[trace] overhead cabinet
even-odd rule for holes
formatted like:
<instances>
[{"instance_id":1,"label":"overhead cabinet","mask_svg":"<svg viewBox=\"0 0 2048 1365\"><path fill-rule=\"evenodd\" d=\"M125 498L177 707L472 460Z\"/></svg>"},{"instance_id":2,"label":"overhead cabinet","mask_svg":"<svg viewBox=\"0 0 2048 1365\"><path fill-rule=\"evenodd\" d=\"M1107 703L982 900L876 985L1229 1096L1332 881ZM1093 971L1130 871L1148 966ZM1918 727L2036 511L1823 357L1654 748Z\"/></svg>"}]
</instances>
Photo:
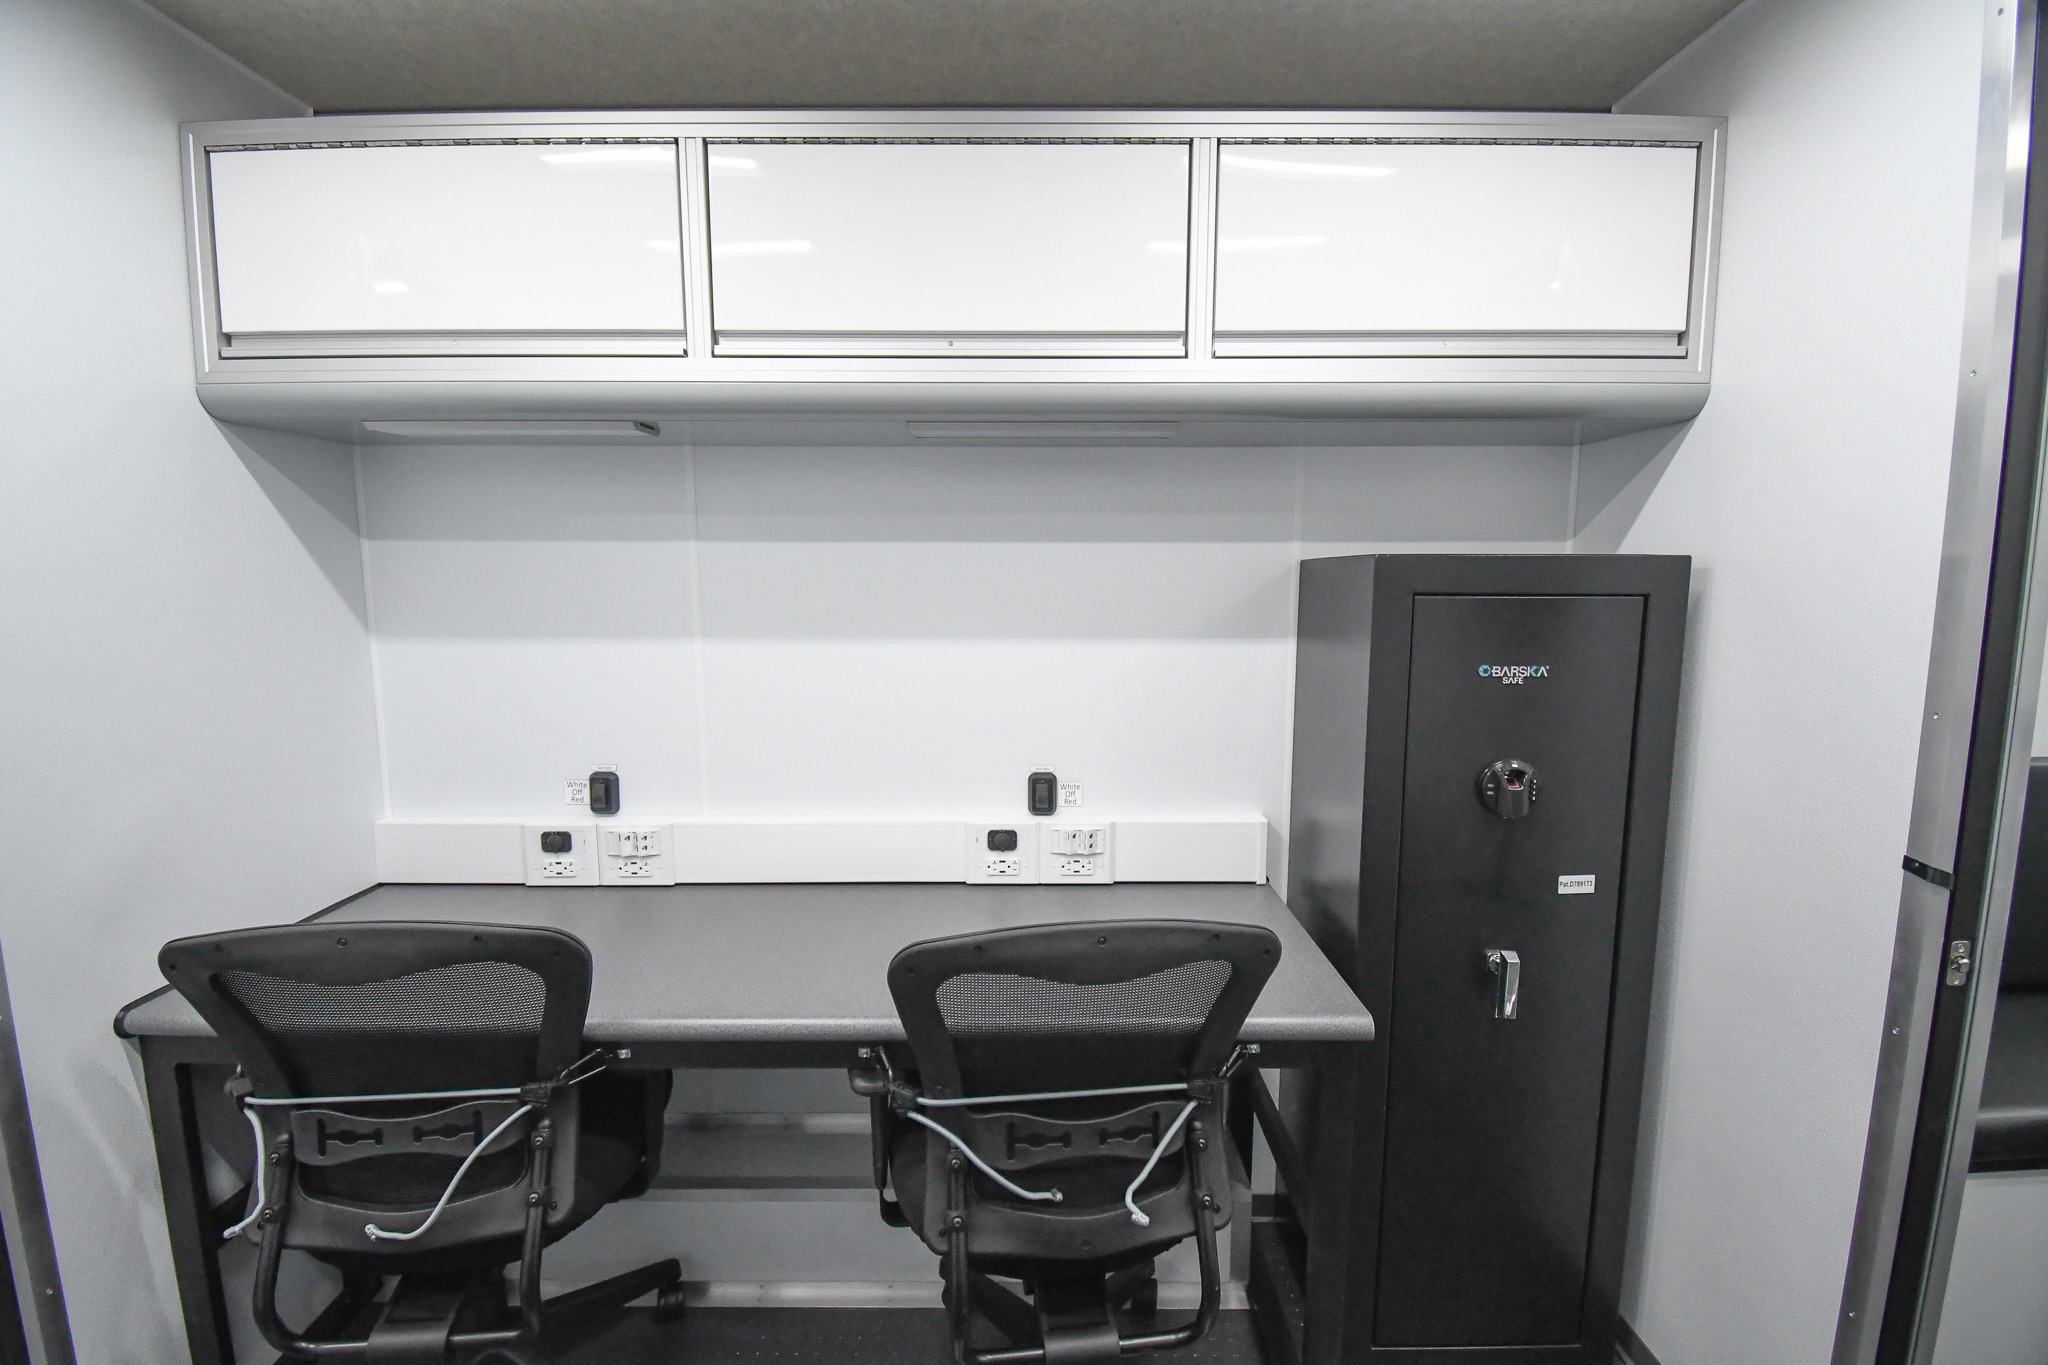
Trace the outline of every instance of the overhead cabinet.
<instances>
[{"instance_id":1,"label":"overhead cabinet","mask_svg":"<svg viewBox=\"0 0 2048 1365\"><path fill-rule=\"evenodd\" d=\"M1686 353L1695 255L1699 146L1352 140L1293 142L1223 142L1219 150L1216 353L1225 356L1379 356L1442 355L1678 356Z\"/></svg>"},{"instance_id":2,"label":"overhead cabinet","mask_svg":"<svg viewBox=\"0 0 2048 1365\"><path fill-rule=\"evenodd\" d=\"M684 342L678 143L673 139L212 149L206 156L222 356L681 354Z\"/></svg>"},{"instance_id":3,"label":"overhead cabinet","mask_svg":"<svg viewBox=\"0 0 2048 1365\"><path fill-rule=\"evenodd\" d=\"M716 354L762 356L1180 356L1186 348L1190 146L1188 142L814 141L712 141L707 148L712 295Z\"/></svg>"},{"instance_id":4,"label":"overhead cabinet","mask_svg":"<svg viewBox=\"0 0 2048 1365\"><path fill-rule=\"evenodd\" d=\"M527 420L708 421L1106 418L1275 424L1333 420L1442 418L1546 422L1529 439L1597 439L1696 416L1709 385L1722 126L1717 120L1616 115L973 111L359 115L191 125L184 130L200 395L217 417L343 439L389 432L391 422Z\"/></svg>"}]
</instances>

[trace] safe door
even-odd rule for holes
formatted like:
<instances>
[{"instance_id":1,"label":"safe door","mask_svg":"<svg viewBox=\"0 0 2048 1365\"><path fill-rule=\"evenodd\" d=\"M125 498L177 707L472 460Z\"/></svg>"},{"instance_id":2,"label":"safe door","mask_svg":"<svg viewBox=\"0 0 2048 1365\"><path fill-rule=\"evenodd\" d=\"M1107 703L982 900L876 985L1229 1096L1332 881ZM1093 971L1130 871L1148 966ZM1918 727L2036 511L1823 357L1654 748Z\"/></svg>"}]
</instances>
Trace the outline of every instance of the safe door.
<instances>
[{"instance_id":1,"label":"safe door","mask_svg":"<svg viewBox=\"0 0 2048 1365\"><path fill-rule=\"evenodd\" d=\"M1372 1347L1569 1346L1580 1342L1609 1036L1610 1002L1643 630L1643 599L1631 596L1418 596L1414 598L1393 969L1377 1276Z\"/></svg>"}]
</instances>

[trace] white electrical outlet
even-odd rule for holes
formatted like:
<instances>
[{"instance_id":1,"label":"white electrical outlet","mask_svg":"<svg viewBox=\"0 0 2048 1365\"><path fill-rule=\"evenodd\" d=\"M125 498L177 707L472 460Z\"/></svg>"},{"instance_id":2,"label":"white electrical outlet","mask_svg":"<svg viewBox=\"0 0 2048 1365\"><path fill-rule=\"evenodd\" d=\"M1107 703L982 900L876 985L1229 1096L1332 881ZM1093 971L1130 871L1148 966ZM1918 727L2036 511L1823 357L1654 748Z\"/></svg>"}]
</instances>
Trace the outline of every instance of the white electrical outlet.
<instances>
[{"instance_id":1,"label":"white electrical outlet","mask_svg":"<svg viewBox=\"0 0 2048 1365\"><path fill-rule=\"evenodd\" d=\"M591 823L563 821L544 824L529 824L522 827L526 885L599 885L597 827Z\"/></svg>"},{"instance_id":2,"label":"white electrical outlet","mask_svg":"<svg viewBox=\"0 0 2048 1365\"><path fill-rule=\"evenodd\" d=\"M1107 884L1114 881L1112 825L1048 825L1041 829L1041 882L1063 884Z\"/></svg>"},{"instance_id":3,"label":"white electrical outlet","mask_svg":"<svg viewBox=\"0 0 2048 1365\"><path fill-rule=\"evenodd\" d=\"M1039 827L1029 822L1012 821L967 823L965 857L966 883L975 885L1031 884L1040 881Z\"/></svg>"},{"instance_id":4,"label":"white electrical outlet","mask_svg":"<svg viewBox=\"0 0 2048 1365\"><path fill-rule=\"evenodd\" d=\"M671 830L668 825L648 826L605 825L599 832L602 853L600 879L603 885L673 885L676 881Z\"/></svg>"}]
</instances>

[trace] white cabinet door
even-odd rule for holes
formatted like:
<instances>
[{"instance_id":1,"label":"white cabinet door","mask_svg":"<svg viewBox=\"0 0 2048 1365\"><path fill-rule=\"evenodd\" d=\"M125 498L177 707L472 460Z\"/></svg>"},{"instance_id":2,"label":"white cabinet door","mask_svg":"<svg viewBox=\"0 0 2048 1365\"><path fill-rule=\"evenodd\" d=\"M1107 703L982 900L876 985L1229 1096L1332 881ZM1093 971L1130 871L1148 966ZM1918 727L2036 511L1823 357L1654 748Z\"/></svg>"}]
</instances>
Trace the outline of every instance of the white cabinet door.
<instances>
[{"instance_id":1,"label":"white cabinet door","mask_svg":"<svg viewBox=\"0 0 2048 1365\"><path fill-rule=\"evenodd\" d=\"M1220 150L1217 281L1218 355L1520 354L1683 355L1692 270L1698 154L1695 146L1341 143L1314 144L1225 143Z\"/></svg>"},{"instance_id":2,"label":"white cabinet door","mask_svg":"<svg viewBox=\"0 0 2048 1365\"><path fill-rule=\"evenodd\" d=\"M228 355L435 353L677 353L683 345L682 263L677 143L662 140L609 143L423 145L214 151L208 155L220 324Z\"/></svg>"},{"instance_id":3,"label":"white cabinet door","mask_svg":"<svg viewBox=\"0 0 2048 1365\"><path fill-rule=\"evenodd\" d=\"M713 142L708 149L716 351L742 355L1178 355L1184 353L1189 205L1188 143L840 143Z\"/></svg>"}]
</instances>

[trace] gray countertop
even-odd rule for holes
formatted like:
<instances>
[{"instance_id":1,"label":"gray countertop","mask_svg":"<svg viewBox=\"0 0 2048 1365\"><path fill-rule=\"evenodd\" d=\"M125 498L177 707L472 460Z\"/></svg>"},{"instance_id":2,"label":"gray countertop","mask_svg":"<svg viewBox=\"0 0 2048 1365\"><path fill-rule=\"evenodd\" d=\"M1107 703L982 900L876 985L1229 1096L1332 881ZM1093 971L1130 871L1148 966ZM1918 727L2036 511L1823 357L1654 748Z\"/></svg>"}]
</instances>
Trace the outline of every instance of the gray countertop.
<instances>
[{"instance_id":1,"label":"gray countertop","mask_svg":"<svg viewBox=\"0 0 2048 1365\"><path fill-rule=\"evenodd\" d=\"M593 1042L867 1042L901 1040L903 1035L885 980L887 963L900 948L919 939L1040 923L1145 918L1182 918L1263 925L1280 937L1283 956L1240 1035L1249 1042L1360 1042L1373 1038L1374 1021L1270 887L1245 884L1124 884L1106 887L971 887L959 884L841 884L701 885L666 888L541 888L495 885L389 885L378 887L328 913L326 921L430 920L554 926L575 934L589 946L596 965L585 1035ZM115 1026L126 1036L206 1037L210 1031L182 997L167 990L128 1007Z\"/></svg>"}]
</instances>

